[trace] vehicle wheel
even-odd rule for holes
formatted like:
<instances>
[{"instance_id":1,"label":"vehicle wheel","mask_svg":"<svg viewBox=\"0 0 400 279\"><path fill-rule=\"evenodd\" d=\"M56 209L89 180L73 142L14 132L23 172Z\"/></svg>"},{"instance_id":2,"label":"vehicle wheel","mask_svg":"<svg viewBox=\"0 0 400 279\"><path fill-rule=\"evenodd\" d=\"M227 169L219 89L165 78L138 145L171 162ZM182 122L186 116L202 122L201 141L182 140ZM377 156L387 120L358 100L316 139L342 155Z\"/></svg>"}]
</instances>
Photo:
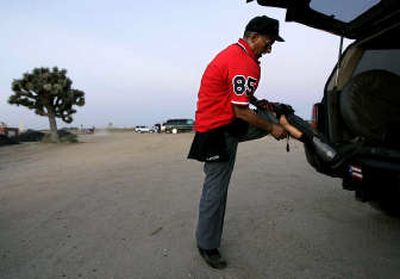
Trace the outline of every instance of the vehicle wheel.
<instances>
[{"instance_id":1,"label":"vehicle wheel","mask_svg":"<svg viewBox=\"0 0 400 279\"><path fill-rule=\"evenodd\" d=\"M178 132L179 131L175 128L173 129L172 130L172 134L177 134Z\"/></svg>"},{"instance_id":2,"label":"vehicle wheel","mask_svg":"<svg viewBox=\"0 0 400 279\"><path fill-rule=\"evenodd\" d=\"M390 216L396 217L400 217L400 174L396 179L387 181L381 186L378 181L374 181L375 188L374 186L375 191L372 193L373 199L369 202L372 207L381 211Z\"/></svg>"},{"instance_id":3,"label":"vehicle wheel","mask_svg":"<svg viewBox=\"0 0 400 279\"><path fill-rule=\"evenodd\" d=\"M370 70L356 75L344 88L340 96L340 108L342 117L351 132L356 136L361 136L373 141L383 143L388 141L388 136L394 139L400 124L400 93L400 76L384 70Z\"/></svg>"},{"instance_id":4,"label":"vehicle wheel","mask_svg":"<svg viewBox=\"0 0 400 279\"><path fill-rule=\"evenodd\" d=\"M385 199L381 199L372 201L369 201L369 204L374 208L380 211L381 211L387 215L400 218L400 209L399 200L392 197L386 197Z\"/></svg>"},{"instance_id":5,"label":"vehicle wheel","mask_svg":"<svg viewBox=\"0 0 400 279\"><path fill-rule=\"evenodd\" d=\"M381 211L385 214L393 217L400 218L400 210L397 208L396 208L395 204L382 201L370 201L369 204L375 209Z\"/></svg>"}]
</instances>

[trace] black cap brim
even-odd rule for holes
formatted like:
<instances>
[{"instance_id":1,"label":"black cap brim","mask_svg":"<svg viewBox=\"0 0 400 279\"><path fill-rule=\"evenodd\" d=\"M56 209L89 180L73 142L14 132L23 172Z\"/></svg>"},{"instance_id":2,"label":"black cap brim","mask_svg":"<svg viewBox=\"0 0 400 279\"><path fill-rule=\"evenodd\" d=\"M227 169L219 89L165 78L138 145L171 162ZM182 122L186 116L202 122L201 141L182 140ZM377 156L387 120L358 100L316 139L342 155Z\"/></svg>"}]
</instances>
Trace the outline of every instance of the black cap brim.
<instances>
[{"instance_id":1,"label":"black cap brim","mask_svg":"<svg viewBox=\"0 0 400 279\"><path fill-rule=\"evenodd\" d=\"M285 40L281 37L278 35L274 37L275 40L281 42L285 42Z\"/></svg>"}]
</instances>

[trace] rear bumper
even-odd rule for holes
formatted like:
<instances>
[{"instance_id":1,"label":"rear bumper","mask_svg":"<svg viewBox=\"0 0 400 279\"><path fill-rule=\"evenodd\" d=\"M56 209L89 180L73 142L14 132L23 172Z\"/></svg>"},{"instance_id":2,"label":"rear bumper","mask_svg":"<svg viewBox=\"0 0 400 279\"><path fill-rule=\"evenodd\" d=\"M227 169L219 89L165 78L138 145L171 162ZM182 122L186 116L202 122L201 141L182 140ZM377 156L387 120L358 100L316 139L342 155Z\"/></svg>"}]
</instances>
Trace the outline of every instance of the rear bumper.
<instances>
[{"instance_id":1,"label":"rear bumper","mask_svg":"<svg viewBox=\"0 0 400 279\"><path fill-rule=\"evenodd\" d=\"M400 164L389 161L379 160L371 158L361 158L357 161L353 162L348 165L348 171L343 178L343 188L347 190L354 190L356 193L356 198L363 202L390 198L391 199L400 200Z\"/></svg>"},{"instance_id":2,"label":"rear bumper","mask_svg":"<svg viewBox=\"0 0 400 279\"><path fill-rule=\"evenodd\" d=\"M375 184L380 181L400 181L400 151L391 149L371 147L364 147L357 150L357 152L352 155L341 163L341 165L329 165L323 162L314 151L309 149L305 145L305 151L308 162L320 173L333 177L343 178L345 182L344 185L355 184L371 183L371 181ZM344 157L350 152L349 148L344 147L342 151ZM352 185L347 188L354 188ZM348 150L346 154L343 150Z\"/></svg>"},{"instance_id":3,"label":"rear bumper","mask_svg":"<svg viewBox=\"0 0 400 279\"><path fill-rule=\"evenodd\" d=\"M317 171L330 176L342 178L342 185L344 189L354 191L358 200L363 202L392 199L400 202L400 159L397 150L393 150L378 148L364 148L358 153L353 155L341 165L335 167L324 165L317 159L309 160Z\"/></svg>"}]
</instances>

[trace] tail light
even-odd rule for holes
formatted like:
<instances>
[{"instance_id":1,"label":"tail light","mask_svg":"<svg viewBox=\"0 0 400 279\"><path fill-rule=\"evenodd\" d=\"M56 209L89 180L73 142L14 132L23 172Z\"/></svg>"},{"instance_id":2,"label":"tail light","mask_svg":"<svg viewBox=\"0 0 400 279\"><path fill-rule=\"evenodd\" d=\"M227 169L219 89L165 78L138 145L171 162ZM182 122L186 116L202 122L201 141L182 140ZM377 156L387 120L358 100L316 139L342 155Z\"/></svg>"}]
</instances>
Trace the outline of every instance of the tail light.
<instances>
[{"instance_id":1,"label":"tail light","mask_svg":"<svg viewBox=\"0 0 400 279\"><path fill-rule=\"evenodd\" d=\"M317 103L313 105L312 114L311 127L315 129L317 129L318 125L318 117L319 103Z\"/></svg>"},{"instance_id":2,"label":"tail light","mask_svg":"<svg viewBox=\"0 0 400 279\"><path fill-rule=\"evenodd\" d=\"M349 166L349 172L350 176L353 181L362 181L363 179L363 174L362 167L360 163L354 163Z\"/></svg>"}]
</instances>

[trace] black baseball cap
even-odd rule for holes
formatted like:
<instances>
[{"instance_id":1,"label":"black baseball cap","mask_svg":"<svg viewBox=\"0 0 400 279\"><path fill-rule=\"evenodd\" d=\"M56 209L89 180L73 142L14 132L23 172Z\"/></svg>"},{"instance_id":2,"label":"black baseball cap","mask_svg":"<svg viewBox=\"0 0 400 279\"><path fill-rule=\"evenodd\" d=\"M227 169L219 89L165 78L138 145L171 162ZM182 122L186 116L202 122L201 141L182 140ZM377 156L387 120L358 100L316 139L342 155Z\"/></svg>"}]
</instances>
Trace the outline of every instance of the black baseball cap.
<instances>
[{"instance_id":1,"label":"black baseball cap","mask_svg":"<svg viewBox=\"0 0 400 279\"><path fill-rule=\"evenodd\" d=\"M246 26L245 31L254 32L258 33L262 35L266 35L271 36L274 40L282 42L284 42L283 38L279 36L279 21L264 15L263 16L259 16L255 17L249 21L249 22Z\"/></svg>"}]
</instances>

